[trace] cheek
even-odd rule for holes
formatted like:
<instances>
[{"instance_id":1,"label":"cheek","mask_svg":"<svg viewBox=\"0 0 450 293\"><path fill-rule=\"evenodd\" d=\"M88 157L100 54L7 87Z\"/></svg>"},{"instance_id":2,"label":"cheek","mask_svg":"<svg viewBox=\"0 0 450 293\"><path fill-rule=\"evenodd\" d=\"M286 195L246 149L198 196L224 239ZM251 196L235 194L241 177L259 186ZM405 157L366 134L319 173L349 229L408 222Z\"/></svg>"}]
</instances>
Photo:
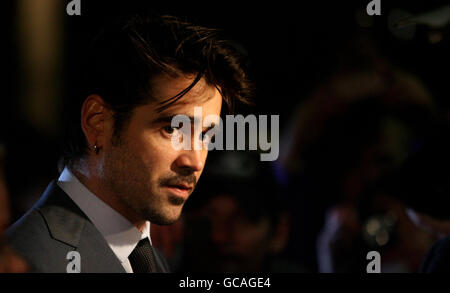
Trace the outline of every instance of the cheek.
<instances>
[{"instance_id":1,"label":"cheek","mask_svg":"<svg viewBox=\"0 0 450 293\"><path fill-rule=\"evenodd\" d=\"M201 175L204 169L205 165L207 162L208 150L202 150L202 155L201 153L202 157L203 166L202 170L199 171L199 176Z\"/></svg>"},{"instance_id":2,"label":"cheek","mask_svg":"<svg viewBox=\"0 0 450 293\"><path fill-rule=\"evenodd\" d=\"M145 132L136 140L136 144L135 144L137 155L140 156L145 165L153 172L157 174L154 175L156 176L160 173L167 172L170 168L171 163L175 160L176 156L176 151L169 145L162 140L157 137L158 134L146 133Z\"/></svg>"}]
</instances>

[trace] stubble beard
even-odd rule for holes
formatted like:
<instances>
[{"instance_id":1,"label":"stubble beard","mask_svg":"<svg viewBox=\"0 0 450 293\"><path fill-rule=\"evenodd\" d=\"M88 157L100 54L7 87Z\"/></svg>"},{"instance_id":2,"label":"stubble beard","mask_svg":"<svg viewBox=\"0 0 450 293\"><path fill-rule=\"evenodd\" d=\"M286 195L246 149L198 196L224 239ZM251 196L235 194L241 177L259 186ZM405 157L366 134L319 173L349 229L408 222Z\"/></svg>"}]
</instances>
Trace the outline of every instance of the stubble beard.
<instances>
[{"instance_id":1,"label":"stubble beard","mask_svg":"<svg viewBox=\"0 0 450 293\"><path fill-rule=\"evenodd\" d=\"M154 224L163 225L173 224L180 217L181 211L176 215L171 215L164 209L168 205L175 205L171 201L165 202L168 200L161 194L157 194L157 182L150 182L151 177L148 169L142 161L129 150L125 144L122 143L112 147L111 152L106 153L102 177L104 183L112 194L125 206L135 214L140 219L149 221ZM183 203L177 203L180 209L181 210Z\"/></svg>"}]
</instances>

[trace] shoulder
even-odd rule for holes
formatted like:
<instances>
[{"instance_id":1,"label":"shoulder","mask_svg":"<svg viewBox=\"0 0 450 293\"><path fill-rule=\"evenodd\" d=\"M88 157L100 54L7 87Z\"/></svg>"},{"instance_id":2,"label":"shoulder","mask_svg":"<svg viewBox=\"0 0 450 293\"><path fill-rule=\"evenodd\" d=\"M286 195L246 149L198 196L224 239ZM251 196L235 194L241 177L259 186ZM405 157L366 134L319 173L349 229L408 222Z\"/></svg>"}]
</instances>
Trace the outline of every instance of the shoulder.
<instances>
[{"instance_id":1,"label":"shoulder","mask_svg":"<svg viewBox=\"0 0 450 293\"><path fill-rule=\"evenodd\" d=\"M11 226L7 231L7 238L11 246L15 249L20 252L28 250L32 251L36 248L40 246L45 242L48 242L51 238L51 236L47 226L44 218L39 210L33 208L26 214Z\"/></svg>"},{"instance_id":2,"label":"shoulder","mask_svg":"<svg viewBox=\"0 0 450 293\"><path fill-rule=\"evenodd\" d=\"M83 230L85 222L81 216L74 212L70 202L62 192L52 182L44 193L40 200L21 218L8 229L6 235L7 240L11 247L27 261L33 272L57 272L66 271L67 261L66 257L68 252L74 250L76 241Z\"/></svg>"},{"instance_id":3,"label":"shoulder","mask_svg":"<svg viewBox=\"0 0 450 293\"><path fill-rule=\"evenodd\" d=\"M31 268L31 272L52 272L57 267L65 268L67 262L66 259L65 251L67 251L67 245L53 239L44 218L39 210L35 209L32 209L25 215L10 227L7 232L7 239L10 246L27 261ZM52 262L47 261L52 258ZM60 271L59 269L55 271Z\"/></svg>"},{"instance_id":4,"label":"shoulder","mask_svg":"<svg viewBox=\"0 0 450 293\"><path fill-rule=\"evenodd\" d=\"M427 253L423 261L420 271L426 273L450 272L450 236L446 236L435 243L432 247Z\"/></svg>"}]
</instances>

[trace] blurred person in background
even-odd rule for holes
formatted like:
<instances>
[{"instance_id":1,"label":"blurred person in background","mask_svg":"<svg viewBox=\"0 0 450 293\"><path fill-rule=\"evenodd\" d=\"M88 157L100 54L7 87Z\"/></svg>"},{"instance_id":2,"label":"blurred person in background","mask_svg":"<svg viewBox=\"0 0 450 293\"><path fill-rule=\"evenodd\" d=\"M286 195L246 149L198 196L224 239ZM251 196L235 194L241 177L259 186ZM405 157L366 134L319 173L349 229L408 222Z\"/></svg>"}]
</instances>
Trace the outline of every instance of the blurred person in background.
<instances>
[{"instance_id":1,"label":"blurred person in background","mask_svg":"<svg viewBox=\"0 0 450 293\"><path fill-rule=\"evenodd\" d=\"M273 174L272 166L266 162L260 162L258 153L230 151L214 153L204 174L205 178L194 195L191 203L186 207L184 240L182 264L179 271L194 272L300 272L304 271L296 264L284 257L283 252L289 239L290 225L290 218L287 207L286 195Z\"/></svg>"},{"instance_id":2,"label":"blurred person in background","mask_svg":"<svg viewBox=\"0 0 450 293\"><path fill-rule=\"evenodd\" d=\"M410 155L418 151L435 118L435 104L430 94L418 78L390 64L377 52L373 43L365 37L356 36L341 54L336 71L313 92L298 108L293 119L291 131L286 133L280 156L282 168L288 178L290 194L296 201L297 212L293 224L293 239L290 249L291 253L304 261L319 272L365 272L367 262L366 255L368 251L383 248L385 259L385 271L417 271L424 254L433 241L433 237L421 231L417 231L407 216L404 203L379 190L378 182L401 166ZM390 231L388 236L365 235L366 226L369 222L376 226L387 222L383 235ZM421 241L408 241L411 237Z\"/></svg>"},{"instance_id":3,"label":"blurred person in background","mask_svg":"<svg viewBox=\"0 0 450 293\"><path fill-rule=\"evenodd\" d=\"M5 149L4 145L0 143L0 231L3 231L8 227L11 215L10 214L10 206L9 197L7 189L6 182L4 176L4 165Z\"/></svg>"},{"instance_id":4,"label":"blurred person in background","mask_svg":"<svg viewBox=\"0 0 450 293\"><path fill-rule=\"evenodd\" d=\"M423 258L434 242L450 233L450 217L446 208L450 205L450 173L448 168L450 161L448 150L450 146L450 140L448 123L438 115L434 119L427 121L422 119L418 121L424 124L424 131L418 131L403 119L404 126L408 126L410 139L415 143L410 149L406 148L407 156L397 164L381 173L367 188L357 200L345 201L330 208L325 217L325 223L317 242L317 254L320 271L331 272L363 271L366 265L365 254L374 249L382 255L381 272L417 272L422 265L421 271L440 271L448 262L443 255L446 240L442 240L432 248L425 260ZM408 109L399 112L399 117L406 117ZM398 137L399 132L391 141ZM447 266L446 271L450 271Z\"/></svg>"},{"instance_id":5,"label":"blurred person in background","mask_svg":"<svg viewBox=\"0 0 450 293\"><path fill-rule=\"evenodd\" d=\"M405 203L408 207L408 215L412 222L419 228L434 236L432 240L437 241L430 249L423 260L420 271L429 273L438 272L450 272L450 215L448 208L450 205L450 155L449 151L450 147L450 124L445 120L436 126L430 133L422 150L408 159L403 166L383 184L393 191L394 196Z\"/></svg>"},{"instance_id":6,"label":"blurred person in background","mask_svg":"<svg viewBox=\"0 0 450 293\"><path fill-rule=\"evenodd\" d=\"M4 238L3 233L5 229L9 226L10 222L10 209L9 196L6 182L4 178L3 166L5 153L5 147L0 142L0 273L18 273L27 272L28 267L24 260L15 253L7 244Z\"/></svg>"}]
</instances>

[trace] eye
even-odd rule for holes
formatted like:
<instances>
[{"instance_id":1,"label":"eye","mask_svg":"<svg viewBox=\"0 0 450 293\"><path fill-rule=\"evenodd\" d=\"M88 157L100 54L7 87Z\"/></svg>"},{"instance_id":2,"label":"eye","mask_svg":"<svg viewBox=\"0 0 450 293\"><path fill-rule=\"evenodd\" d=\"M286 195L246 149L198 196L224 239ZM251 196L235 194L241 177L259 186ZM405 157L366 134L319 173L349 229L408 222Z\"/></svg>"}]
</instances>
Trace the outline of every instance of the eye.
<instances>
[{"instance_id":1,"label":"eye","mask_svg":"<svg viewBox=\"0 0 450 293\"><path fill-rule=\"evenodd\" d=\"M181 123L179 127L173 127L170 125L165 126L161 129L167 134L170 135L172 135L179 130L182 126L182 125Z\"/></svg>"},{"instance_id":2,"label":"eye","mask_svg":"<svg viewBox=\"0 0 450 293\"><path fill-rule=\"evenodd\" d=\"M206 132L202 132L200 136L200 139L203 141L214 142L215 134L215 133L211 135Z\"/></svg>"},{"instance_id":3,"label":"eye","mask_svg":"<svg viewBox=\"0 0 450 293\"><path fill-rule=\"evenodd\" d=\"M166 133L171 134L175 131L175 128L174 128L169 125L170 126L167 126L163 127L163 129Z\"/></svg>"}]
</instances>

